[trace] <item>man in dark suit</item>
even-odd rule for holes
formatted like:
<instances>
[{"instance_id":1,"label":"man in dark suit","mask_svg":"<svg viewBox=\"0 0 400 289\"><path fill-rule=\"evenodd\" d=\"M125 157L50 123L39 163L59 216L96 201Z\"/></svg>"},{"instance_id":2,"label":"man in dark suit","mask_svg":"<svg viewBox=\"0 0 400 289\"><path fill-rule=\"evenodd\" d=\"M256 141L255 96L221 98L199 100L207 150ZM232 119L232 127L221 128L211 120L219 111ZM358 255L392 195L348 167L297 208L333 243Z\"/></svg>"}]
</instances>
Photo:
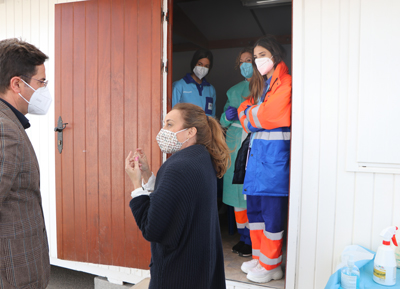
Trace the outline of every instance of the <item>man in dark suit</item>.
<instances>
[{"instance_id":1,"label":"man in dark suit","mask_svg":"<svg viewBox=\"0 0 400 289\"><path fill-rule=\"evenodd\" d=\"M17 39L7 39L0 41L0 289L33 288L47 288L50 276L50 269L48 244L41 199L39 166L34 150L25 130L30 127L29 120L24 116L28 113L33 114L46 114L51 102L51 97L46 87L47 84L44 63L49 58L33 45Z\"/></svg>"}]
</instances>

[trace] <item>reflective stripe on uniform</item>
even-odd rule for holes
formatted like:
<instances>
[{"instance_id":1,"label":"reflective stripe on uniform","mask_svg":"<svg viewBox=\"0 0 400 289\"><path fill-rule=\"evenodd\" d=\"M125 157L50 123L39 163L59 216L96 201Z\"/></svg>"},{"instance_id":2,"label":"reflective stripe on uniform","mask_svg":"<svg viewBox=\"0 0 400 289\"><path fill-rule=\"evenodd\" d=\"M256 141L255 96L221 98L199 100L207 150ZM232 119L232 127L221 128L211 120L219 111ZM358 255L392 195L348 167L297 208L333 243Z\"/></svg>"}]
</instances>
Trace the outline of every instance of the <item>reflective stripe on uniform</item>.
<instances>
[{"instance_id":1,"label":"reflective stripe on uniform","mask_svg":"<svg viewBox=\"0 0 400 289\"><path fill-rule=\"evenodd\" d=\"M253 108L252 108L251 112L255 126L255 127L259 128L263 128L262 127L257 116L259 108L260 108L260 105L258 105Z\"/></svg>"},{"instance_id":2,"label":"reflective stripe on uniform","mask_svg":"<svg viewBox=\"0 0 400 289\"><path fill-rule=\"evenodd\" d=\"M250 225L250 230L263 230L263 232L265 228L265 224L263 222L261 223L252 223L248 224Z\"/></svg>"},{"instance_id":3,"label":"reflective stripe on uniform","mask_svg":"<svg viewBox=\"0 0 400 289\"><path fill-rule=\"evenodd\" d=\"M253 248L252 251L252 257L255 258L257 257L257 260L260 255L260 250L256 249Z\"/></svg>"},{"instance_id":4,"label":"reflective stripe on uniform","mask_svg":"<svg viewBox=\"0 0 400 289\"><path fill-rule=\"evenodd\" d=\"M274 259L270 259L265 256L261 253L260 252L259 261L260 265L262 266L267 270L272 270L278 267L282 264L282 256L281 256L278 258Z\"/></svg>"},{"instance_id":5,"label":"reflective stripe on uniform","mask_svg":"<svg viewBox=\"0 0 400 289\"><path fill-rule=\"evenodd\" d=\"M232 123L231 125L235 127L242 128L242 125L237 123Z\"/></svg>"},{"instance_id":6,"label":"reflective stripe on uniform","mask_svg":"<svg viewBox=\"0 0 400 289\"><path fill-rule=\"evenodd\" d=\"M245 208L234 207L234 211L236 212L247 211L247 209Z\"/></svg>"},{"instance_id":7,"label":"reflective stripe on uniform","mask_svg":"<svg viewBox=\"0 0 400 289\"><path fill-rule=\"evenodd\" d=\"M283 232L285 231L277 232L279 233L274 233L268 232L264 230L264 235L269 239L274 241L277 240L281 240L283 236Z\"/></svg>"},{"instance_id":8,"label":"reflective stripe on uniform","mask_svg":"<svg viewBox=\"0 0 400 289\"><path fill-rule=\"evenodd\" d=\"M279 258L273 259L271 259L267 257L260 252L259 259L261 262L267 265L277 265L281 263L282 261L282 254Z\"/></svg>"},{"instance_id":9,"label":"reflective stripe on uniform","mask_svg":"<svg viewBox=\"0 0 400 289\"><path fill-rule=\"evenodd\" d=\"M243 123L246 130L247 131L249 131L248 126L249 122L247 118L246 118Z\"/></svg>"},{"instance_id":10,"label":"reflective stripe on uniform","mask_svg":"<svg viewBox=\"0 0 400 289\"><path fill-rule=\"evenodd\" d=\"M247 228L249 229L249 223L245 222L247 223L240 224L242 223L236 223L238 229L242 229Z\"/></svg>"},{"instance_id":11,"label":"reflective stripe on uniform","mask_svg":"<svg viewBox=\"0 0 400 289\"><path fill-rule=\"evenodd\" d=\"M245 115L244 111L243 111L239 113L239 119L241 119L244 115L245 117Z\"/></svg>"},{"instance_id":12,"label":"reflective stripe on uniform","mask_svg":"<svg viewBox=\"0 0 400 289\"><path fill-rule=\"evenodd\" d=\"M260 132L256 132L253 139L270 140L290 140L290 132L274 131L262 131Z\"/></svg>"}]
</instances>

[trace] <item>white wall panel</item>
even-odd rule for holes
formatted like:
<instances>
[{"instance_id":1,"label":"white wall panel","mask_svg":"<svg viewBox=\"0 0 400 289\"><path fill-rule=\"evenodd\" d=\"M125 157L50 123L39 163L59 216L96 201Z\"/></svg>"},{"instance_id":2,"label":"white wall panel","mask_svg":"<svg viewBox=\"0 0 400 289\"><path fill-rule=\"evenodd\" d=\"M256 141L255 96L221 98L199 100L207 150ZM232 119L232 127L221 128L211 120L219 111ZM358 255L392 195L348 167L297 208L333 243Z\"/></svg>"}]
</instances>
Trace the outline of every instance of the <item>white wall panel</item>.
<instances>
[{"instance_id":1,"label":"white wall panel","mask_svg":"<svg viewBox=\"0 0 400 289\"><path fill-rule=\"evenodd\" d=\"M320 144L319 167L319 189L317 225L317 239L315 269L315 274L321 277L315 280L315 288L323 288L326 284L325 280L329 278L332 267L335 220L337 176L337 166L338 112L338 93L339 89L337 81L340 68L338 64L340 58L339 39L339 1L321 1L321 49L320 53L321 75L321 82L319 95L321 104L319 113L314 113L320 117Z\"/></svg>"},{"instance_id":2,"label":"white wall panel","mask_svg":"<svg viewBox=\"0 0 400 289\"><path fill-rule=\"evenodd\" d=\"M303 75L304 80L304 84L314 83L311 85L304 85L303 92L304 128L308 128L303 133L303 143L300 144L292 142L292 157L295 158L298 153L303 155L303 162L302 171L292 171L292 175L298 173L302 173L302 192L300 220L299 253L298 260L302 265L297 267L297 273L299 288L313 288L315 284L314 278L317 241L318 208L319 196L319 172L320 137L321 77L321 5L320 1L314 1L314 3L305 0L302 11L304 11L304 26L303 53L296 51L297 43L293 44L293 76ZM296 65L295 56L304 57L304 64L298 74L295 71L301 68ZM293 98L296 98L296 87L294 87Z\"/></svg>"},{"instance_id":3,"label":"white wall panel","mask_svg":"<svg viewBox=\"0 0 400 289\"><path fill-rule=\"evenodd\" d=\"M397 150L400 142L400 131L398 127L400 120L399 108L400 104L400 87L398 83L398 68L400 64L400 57L398 53L400 49L400 37L392 37L397 34L400 28L400 1L386 0L379 1L379 6L375 0L362 0L361 5L360 34L360 75L359 112L357 154L357 162L363 162L366 166L373 165L384 166L390 164L400 168L400 155Z\"/></svg>"},{"instance_id":4,"label":"white wall panel","mask_svg":"<svg viewBox=\"0 0 400 289\"><path fill-rule=\"evenodd\" d=\"M367 71L361 71L360 58L360 50L365 49L360 38L361 15L373 14L374 5L365 5L359 0L294 0L293 19L293 137L298 131L303 132L303 140L292 137L292 162L291 181L291 206L299 205L300 219L293 221L293 216L289 215L290 223L297 221L299 234L298 239L297 277L295 286L289 288L316 289L323 288L338 262L341 253L346 245L357 244L376 250L381 241L379 234L382 229L391 225L400 225L400 176L388 171L384 173L360 172L349 170L349 161L355 163L357 159L357 141L359 124L365 125L358 112L360 90L366 91L368 87L359 74L381 69L377 63ZM379 3L381 11L396 10L394 1L384 1ZM379 33L385 38L394 37L390 30L380 29ZM370 21L370 25L374 26L374 21L381 21L383 16L390 17L394 13L388 13ZM369 43L374 51L382 48L382 43ZM381 117L389 121L395 116L388 110L389 115ZM297 192L300 197L298 203L293 197L293 192ZM299 161L303 162L302 171L297 169ZM302 184L300 193L298 189L298 184ZM294 122L301 121L301 127ZM389 23L395 20L386 19Z\"/></svg>"},{"instance_id":5,"label":"white wall panel","mask_svg":"<svg viewBox=\"0 0 400 289\"><path fill-rule=\"evenodd\" d=\"M372 240L371 249L376 251L378 246L382 244L382 239L380 236L381 231L385 228L391 225L392 218L393 214L393 207L392 205L394 189L394 176L389 174L375 174L374 187L374 196L372 212L373 213L372 226L371 235L372 233ZM399 215L398 208L395 212Z\"/></svg>"},{"instance_id":6,"label":"white wall panel","mask_svg":"<svg viewBox=\"0 0 400 289\"><path fill-rule=\"evenodd\" d=\"M392 209L393 211L391 223L394 225L396 225L400 228L400 215L399 211L400 205L400 175L395 175L394 178L394 189L393 196ZM399 236L398 240L400 241L400 229L399 232Z\"/></svg>"},{"instance_id":7,"label":"white wall panel","mask_svg":"<svg viewBox=\"0 0 400 289\"><path fill-rule=\"evenodd\" d=\"M374 192L374 174L370 173L357 173L355 182L354 203L354 219L353 223L352 244L358 244L367 248L371 248L371 237L373 216L372 212L373 208Z\"/></svg>"},{"instance_id":8,"label":"white wall panel","mask_svg":"<svg viewBox=\"0 0 400 289\"><path fill-rule=\"evenodd\" d=\"M335 269L339 261L341 252L345 246L352 242L352 234L354 215L353 216L354 202L354 193L355 177L353 173L345 172L346 162L345 158L337 158L337 155L346 155L346 143L347 103L347 94L349 79L348 64L349 58L348 54L349 34L349 0L339 0L339 9L340 13L336 12L339 17L338 62L339 68L337 77L335 79L338 89L337 95L333 97L338 99L337 116L338 135L337 144L337 153L333 156L337 159L336 198L335 209L334 241L332 253L332 268ZM340 83L336 81L339 77L341 79Z\"/></svg>"},{"instance_id":9,"label":"white wall panel","mask_svg":"<svg viewBox=\"0 0 400 289\"><path fill-rule=\"evenodd\" d=\"M7 34L6 28L7 26L6 7L6 3L0 1L0 39L5 39Z\"/></svg>"}]
</instances>

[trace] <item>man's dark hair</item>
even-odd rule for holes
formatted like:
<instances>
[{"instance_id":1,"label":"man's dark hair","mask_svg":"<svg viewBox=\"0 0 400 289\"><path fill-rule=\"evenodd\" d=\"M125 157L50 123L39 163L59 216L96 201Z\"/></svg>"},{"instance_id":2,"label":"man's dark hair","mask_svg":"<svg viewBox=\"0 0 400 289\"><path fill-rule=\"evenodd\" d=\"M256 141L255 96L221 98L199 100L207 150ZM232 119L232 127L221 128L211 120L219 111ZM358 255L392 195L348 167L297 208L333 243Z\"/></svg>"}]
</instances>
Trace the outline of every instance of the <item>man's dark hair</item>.
<instances>
[{"instance_id":1,"label":"man's dark hair","mask_svg":"<svg viewBox=\"0 0 400 289\"><path fill-rule=\"evenodd\" d=\"M200 49L196 51L192 58L191 63L191 70L192 72L194 68L199 60L205 58L209 59L210 63L209 71L211 71L211 69L213 65L213 56L211 51L206 49Z\"/></svg>"},{"instance_id":2,"label":"man's dark hair","mask_svg":"<svg viewBox=\"0 0 400 289\"><path fill-rule=\"evenodd\" d=\"M11 38L0 41L0 93L5 93L10 85L10 81L13 77L18 76L24 79L29 84L31 77L37 73L37 66L43 64L49 57L46 55L33 45L16 38Z\"/></svg>"}]
</instances>

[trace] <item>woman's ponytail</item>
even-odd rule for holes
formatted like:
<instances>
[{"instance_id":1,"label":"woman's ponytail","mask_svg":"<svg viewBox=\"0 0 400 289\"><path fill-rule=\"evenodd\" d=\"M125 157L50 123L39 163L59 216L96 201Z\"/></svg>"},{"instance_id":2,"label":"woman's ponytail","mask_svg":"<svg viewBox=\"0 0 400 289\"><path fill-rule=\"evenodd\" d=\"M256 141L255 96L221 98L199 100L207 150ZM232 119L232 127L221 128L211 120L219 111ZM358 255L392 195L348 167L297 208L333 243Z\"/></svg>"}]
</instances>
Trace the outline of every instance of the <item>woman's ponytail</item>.
<instances>
[{"instance_id":1,"label":"woman's ponytail","mask_svg":"<svg viewBox=\"0 0 400 289\"><path fill-rule=\"evenodd\" d=\"M222 178L225 173L231 164L230 151L226 143L222 128L217 120L212 117L207 116L204 111L199 106L188 103L178 103L173 108L173 110L180 110L185 123L184 128L196 127L197 131L196 138L196 143L204 145L207 149L211 156L214 167L218 178Z\"/></svg>"},{"instance_id":2,"label":"woman's ponytail","mask_svg":"<svg viewBox=\"0 0 400 289\"><path fill-rule=\"evenodd\" d=\"M223 131L220 124L212 117L207 117L208 121L211 131L212 138L211 142L207 147L208 150L212 158L214 166L217 172L217 177L221 179L231 164L230 151L226 143Z\"/></svg>"}]
</instances>

